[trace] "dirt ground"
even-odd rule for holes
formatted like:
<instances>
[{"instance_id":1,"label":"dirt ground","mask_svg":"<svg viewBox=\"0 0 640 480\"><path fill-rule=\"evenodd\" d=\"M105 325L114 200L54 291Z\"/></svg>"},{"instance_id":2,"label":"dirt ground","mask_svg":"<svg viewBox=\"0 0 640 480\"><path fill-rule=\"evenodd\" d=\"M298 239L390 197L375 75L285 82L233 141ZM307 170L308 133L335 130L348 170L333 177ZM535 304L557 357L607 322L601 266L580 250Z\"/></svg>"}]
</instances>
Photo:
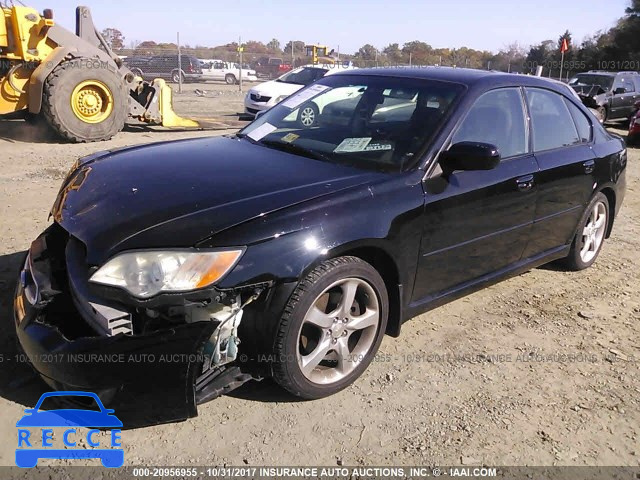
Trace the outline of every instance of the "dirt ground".
<instances>
[{"instance_id":1,"label":"dirt ground","mask_svg":"<svg viewBox=\"0 0 640 480\"><path fill-rule=\"evenodd\" d=\"M385 338L377 360L354 386L333 397L303 403L284 394L269 381L249 384L231 394L199 407L199 416L185 422L122 432L126 465L358 465L415 464L448 465L470 464L503 465L640 465L640 215L640 150L629 150L628 189L624 207L595 267L579 273L568 273L551 266L540 268L452 303L408 322L399 339ZM24 408L32 408L45 387L11 358L15 351L10 302L20 255L48 223L47 215L63 176L78 156L118 146L206 135L211 133L149 131L120 133L112 142L84 145L61 144L21 122L0 122L0 293L1 351L0 374L0 433L11 439ZM242 110L242 96L235 87L211 84L188 86L174 98L179 113L237 119L234 114ZM0 465L13 465L15 441L0 442ZM194 95L195 88L204 88L210 96L203 98Z\"/></svg>"}]
</instances>

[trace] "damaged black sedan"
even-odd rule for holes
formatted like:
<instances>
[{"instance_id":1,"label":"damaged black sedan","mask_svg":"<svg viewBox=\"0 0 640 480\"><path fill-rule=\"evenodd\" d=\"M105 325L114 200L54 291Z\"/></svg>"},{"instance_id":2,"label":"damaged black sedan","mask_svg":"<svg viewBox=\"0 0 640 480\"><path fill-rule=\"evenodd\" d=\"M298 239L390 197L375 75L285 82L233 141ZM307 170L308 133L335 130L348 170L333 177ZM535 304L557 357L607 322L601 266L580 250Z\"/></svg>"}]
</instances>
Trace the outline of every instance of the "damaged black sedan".
<instances>
[{"instance_id":1,"label":"damaged black sedan","mask_svg":"<svg viewBox=\"0 0 640 480\"><path fill-rule=\"evenodd\" d=\"M561 259L569 269L585 269L596 260L624 198L626 151L622 140L609 134L567 89L538 78L461 69L431 68L350 71L326 77L288 98L235 135L160 143L99 153L78 161L66 177L52 210L53 224L32 243L20 274L14 305L15 323L20 344L40 376L53 388L94 391L119 411L141 409L161 422L196 416L196 406L255 378L271 377L293 394L308 399L331 395L353 383L371 363L384 335L398 336L403 321L487 285L545 263Z\"/></svg>"}]
</instances>

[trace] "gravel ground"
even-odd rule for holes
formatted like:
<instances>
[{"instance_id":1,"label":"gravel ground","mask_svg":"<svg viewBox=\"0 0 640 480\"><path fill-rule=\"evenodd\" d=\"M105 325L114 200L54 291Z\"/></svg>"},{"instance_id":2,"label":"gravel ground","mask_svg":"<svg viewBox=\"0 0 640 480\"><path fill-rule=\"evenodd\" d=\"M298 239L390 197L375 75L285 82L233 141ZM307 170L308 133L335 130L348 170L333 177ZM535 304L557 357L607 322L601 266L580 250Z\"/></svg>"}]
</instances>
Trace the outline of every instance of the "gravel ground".
<instances>
[{"instance_id":1,"label":"gravel ground","mask_svg":"<svg viewBox=\"0 0 640 480\"><path fill-rule=\"evenodd\" d=\"M333 397L304 403L287 396L269 381L254 383L200 407L198 417L181 423L123 431L126 465L293 465L479 464L502 465L640 465L640 377L639 372L640 268L640 191L635 183L640 177L640 150L629 150L627 198L611 237L594 267L579 273L566 273L552 266L539 268L423 315L404 325L400 339L385 338L377 359L355 385ZM0 220L4 236L0 248L0 306L2 367L0 371L0 432L12 436L24 408L31 408L45 387L28 374L26 365L15 363L10 302L19 256L47 223L47 215L63 176L77 157L102 149L161 140L200 136L210 133L153 131L123 132L110 142L85 145L59 144L33 127L14 121L0 121ZM178 113L234 119L242 107L242 96L236 88L219 84L188 85L174 99ZM15 442L7 441L0 444L0 465L13 465ZM201 99L192 92L203 87L210 96Z\"/></svg>"}]
</instances>

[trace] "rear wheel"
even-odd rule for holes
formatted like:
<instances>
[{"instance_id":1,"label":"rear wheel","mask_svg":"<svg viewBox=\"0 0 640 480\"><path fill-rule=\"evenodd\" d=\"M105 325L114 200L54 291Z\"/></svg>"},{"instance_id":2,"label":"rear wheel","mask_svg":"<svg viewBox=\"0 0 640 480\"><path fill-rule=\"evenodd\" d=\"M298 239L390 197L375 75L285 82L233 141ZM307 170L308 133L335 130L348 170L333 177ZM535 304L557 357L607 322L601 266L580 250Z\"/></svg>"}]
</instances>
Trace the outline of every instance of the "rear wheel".
<instances>
[{"instance_id":1,"label":"rear wheel","mask_svg":"<svg viewBox=\"0 0 640 480\"><path fill-rule=\"evenodd\" d=\"M228 74L225 76L225 80L226 84L231 85L233 85L237 83L236 77L232 74Z\"/></svg>"},{"instance_id":2,"label":"rear wheel","mask_svg":"<svg viewBox=\"0 0 640 480\"><path fill-rule=\"evenodd\" d=\"M598 193L593 198L589 204L582 217L580 222L569 254L565 261L566 266L572 270L576 271L585 269L591 266L597 258L601 250L606 234L609 222L609 203L607 198L603 193Z\"/></svg>"},{"instance_id":3,"label":"rear wheel","mask_svg":"<svg viewBox=\"0 0 640 480\"><path fill-rule=\"evenodd\" d=\"M101 65L97 67L92 59L74 59L62 63L56 67L45 81L42 109L43 116L56 133L66 140L74 142L89 142L107 140L123 129L127 116L127 97L124 83L114 71Z\"/></svg>"},{"instance_id":4,"label":"rear wheel","mask_svg":"<svg viewBox=\"0 0 640 480\"><path fill-rule=\"evenodd\" d=\"M356 257L339 257L322 263L300 282L290 299L278 326L275 347L274 377L279 384L295 395L309 399L325 397L346 388L360 376L372 361L385 333L388 313L388 298L384 282L378 273L371 265Z\"/></svg>"},{"instance_id":5,"label":"rear wheel","mask_svg":"<svg viewBox=\"0 0 640 480\"><path fill-rule=\"evenodd\" d=\"M173 84L174 83L185 83L185 77L183 73L179 71L173 71L171 76Z\"/></svg>"}]
</instances>

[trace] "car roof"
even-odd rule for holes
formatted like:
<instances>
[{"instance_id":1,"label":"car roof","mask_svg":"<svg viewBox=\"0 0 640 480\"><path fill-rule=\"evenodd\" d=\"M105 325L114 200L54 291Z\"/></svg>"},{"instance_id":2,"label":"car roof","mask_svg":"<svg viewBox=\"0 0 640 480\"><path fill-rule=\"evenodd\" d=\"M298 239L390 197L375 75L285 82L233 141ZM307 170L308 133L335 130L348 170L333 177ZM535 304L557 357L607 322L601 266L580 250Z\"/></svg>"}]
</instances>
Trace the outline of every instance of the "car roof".
<instances>
[{"instance_id":1,"label":"car roof","mask_svg":"<svg viewBox=\"0 0 640 480\"><path fill-rule=\"evenodd\" d=\"M615 76L621 74L627 74L638 75L638 72L634 71L618 71L614 72L610 71L592 70L585 72L581 72L575 75L582 75L587 74L592 75L611 76Z\"/></svg>"},{"instance_id":2,"label":"car roof","mask_svg":"<svg viewBox=\"0 0 640 480\"><path fill-rule=\"evenodd\" d=\"M396 77L426 79L450 81L467 84L471 84L489 75L496 75L496 73L491 71L462 68L427 66L397 66L399 67L381 68L368 68L349 71L349 74L361 75L391 76Z\"/></svg>"},{"instance_id":3,"label":"car roof","mask_svg":"<svg viewBox=\"0 0 640 480\"><path fill-rule=\"evenodd\" d=\"M477 86L481 89L485 87L487 89L504 86L523 86L551 88L559 92L566 93L565 84L551 82L547 79L536 76L466 68L431 66L382 68L350 69L336 73L336 75L354 75L383 76L442 81L462 84L468 87Z\"/></svg>"}]
</instances>

